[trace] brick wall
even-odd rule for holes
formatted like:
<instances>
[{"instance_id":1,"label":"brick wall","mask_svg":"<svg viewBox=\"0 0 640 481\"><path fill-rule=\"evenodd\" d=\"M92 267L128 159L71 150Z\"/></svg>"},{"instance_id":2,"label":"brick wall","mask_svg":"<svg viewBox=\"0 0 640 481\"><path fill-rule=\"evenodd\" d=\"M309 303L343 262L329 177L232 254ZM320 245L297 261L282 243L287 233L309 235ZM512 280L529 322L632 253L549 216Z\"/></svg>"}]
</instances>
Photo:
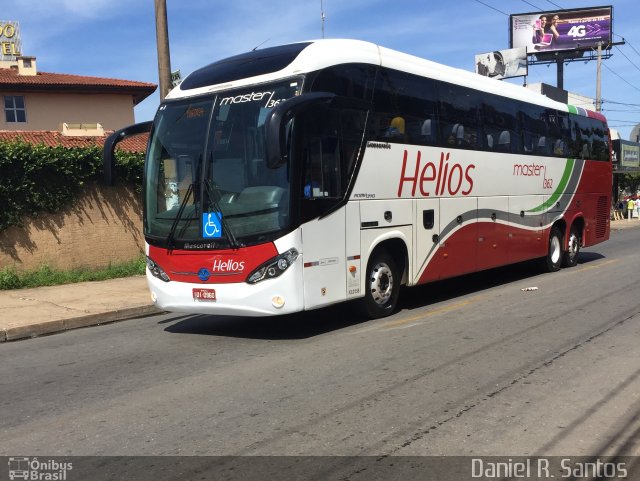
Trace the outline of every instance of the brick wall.
<instances>
[{"instance_id":1,"label":"brick wall","mask_svg":"<svg viewBox=\"0 0 640 481\"><path fill-rule=\"evenodd\" d=\"M43 213L36 218L26 219L23 227L12 227L0 233L0 267L13 266L19 271L36 269L44 264L61 269L68 269L78 267L104 267L112 263L136 259L144 250L144 240L142 232L142 206L140 195L123 186L109 187L89 185L75 204L62 213L54 214Z\"/></svg>"}]
</instances>

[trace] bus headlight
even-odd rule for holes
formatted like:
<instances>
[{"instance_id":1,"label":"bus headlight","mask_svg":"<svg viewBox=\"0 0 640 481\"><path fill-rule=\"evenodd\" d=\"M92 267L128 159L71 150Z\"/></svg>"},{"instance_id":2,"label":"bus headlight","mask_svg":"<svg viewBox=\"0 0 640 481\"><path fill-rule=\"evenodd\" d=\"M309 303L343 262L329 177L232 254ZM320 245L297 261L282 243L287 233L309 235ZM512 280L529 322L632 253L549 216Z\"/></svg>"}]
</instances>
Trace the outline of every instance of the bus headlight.
<instances>
[{"instance_id":1,"label":"bus headlight","mask_svg":"<svg viewBox=\"0 0 640 481\"><path fill-rule=\"evenodd\" d=\"M153 276L160 279L165 282L169 282L170 280L169 276L165 272L164 270L149 257L147 255L146 260L146 264L149 271Z\"/></svg>"},{"instance_id":2,"label":"bus headlight","mask_svg":"<svg viewBox=\"0 0 640 481\"><path fill-rule=\"evenodd\" d=\"M278 277L292 265L297 258L299 254L295 248L292 248L287 251L267 261L254 270L247 278L246 282L250 284L254 284L263 280Z\"/></svg>"}]
</instances>

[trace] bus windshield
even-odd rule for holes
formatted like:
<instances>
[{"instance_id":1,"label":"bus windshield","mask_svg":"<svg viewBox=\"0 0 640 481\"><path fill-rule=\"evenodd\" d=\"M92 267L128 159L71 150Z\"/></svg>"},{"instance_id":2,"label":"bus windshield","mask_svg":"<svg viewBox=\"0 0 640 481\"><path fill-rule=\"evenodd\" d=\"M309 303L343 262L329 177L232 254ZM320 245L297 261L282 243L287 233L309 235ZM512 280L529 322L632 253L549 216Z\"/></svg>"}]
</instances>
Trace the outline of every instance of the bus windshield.
<instances>
[{"instance_id":1,"label":"bus windshield","mask_svg":"<svg viewBox=\"0 0 640 481\"><path fill-rule=\"evenodd\" d=\"M255 244L270 240L289 227L289 170L286 164L276 169L267 168L264 152L264 122L269 111L280 102L298 94L302 83L300 78L274 84L264 84L240 90L222 92L215 96L201 97L167 102L160 107L156 116L145 169L145 211L144 232L149 241L187 246L207 243L210 248L213 242L221 248Z\"/></svg>"}]
</instances>

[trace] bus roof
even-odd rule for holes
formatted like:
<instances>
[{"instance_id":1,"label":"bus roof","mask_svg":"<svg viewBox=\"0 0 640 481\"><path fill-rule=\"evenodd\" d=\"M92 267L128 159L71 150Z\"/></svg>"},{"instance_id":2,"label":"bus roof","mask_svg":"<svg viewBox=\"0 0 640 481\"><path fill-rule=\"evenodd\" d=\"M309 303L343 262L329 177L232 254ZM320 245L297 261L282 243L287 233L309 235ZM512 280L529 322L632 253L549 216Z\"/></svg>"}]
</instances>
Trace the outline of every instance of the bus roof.
<instances>
[{"instance_id":1,"label":"bus roof","mask_svg":"<svg viewBox=\"0 0 640 481\"><path fill-rule=\"evenodd\" d=\"M349 39L323 39L297 43L257 50L224 59L197 70L185 78L180 86L171 91L167 98L172 99L257 84L308 73L332 66L347 63L360 63L376 65L471 88L485 92L567 112L567 105L556 101L521 86L484 77L472 72L448 66L432 61L383 47L373 43ZM589 116L604 119L600 114L589 112ZM237 78L237 73L244 73L243 78ZM246 67L257 63L257 68Z\"/></svg>"}]
</instances>

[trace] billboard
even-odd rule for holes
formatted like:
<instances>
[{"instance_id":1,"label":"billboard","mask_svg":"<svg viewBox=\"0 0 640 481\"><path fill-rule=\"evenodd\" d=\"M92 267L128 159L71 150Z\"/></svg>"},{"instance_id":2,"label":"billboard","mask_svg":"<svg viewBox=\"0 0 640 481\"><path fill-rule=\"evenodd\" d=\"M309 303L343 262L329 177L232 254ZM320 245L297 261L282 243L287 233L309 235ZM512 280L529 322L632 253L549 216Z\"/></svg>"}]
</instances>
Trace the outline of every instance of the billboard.
<instances>
[{"instance_id":1,"label":"billboard","mask_svg":"<svg viewBox=\"0 0 640 481\"><path fill-rule=\"evenodd\" d=\"M19 24L17 21L4 21L0 20L0 61L11 61L16 60L17 57L21 56L21 44Z\"/></svg>"},{"instance_id":2,"label":"billboard","mask_svg":"<svg viewBox=\"0 0 640 481\"><path fill-rule=\"evenodd\" d=\"M598 43L602 42L604 46L612 42L613 7L609 6L550 11L510 15L509 21L510 37L510 44L511 48L526 47L530 55L539 52L547 52L573 50L583 50L597 47Z\"/></svg>"},{"instance_id":3,"label":"billboard","mask_svg":"<svg viewBox=\"0 0 640 481\"><path fill-rule=\"evenodd\" d=\"M527 51L525 47L517 48L480 54L475 56L476 73L485 76L497 79L525 76L528 74L527 63Z\"/></svg>"},{"instance_id":4,"label":"billboard","mask_svg":"<svg viewBox=\"0 0 640 481\"><path fill-rule=\"evenodd\" d=\"M633 168L637 169L640 165L640 145L629 142L621 141L620 144L620 151L619 160L622 168Z\"/></svg>"}]
</instances>

